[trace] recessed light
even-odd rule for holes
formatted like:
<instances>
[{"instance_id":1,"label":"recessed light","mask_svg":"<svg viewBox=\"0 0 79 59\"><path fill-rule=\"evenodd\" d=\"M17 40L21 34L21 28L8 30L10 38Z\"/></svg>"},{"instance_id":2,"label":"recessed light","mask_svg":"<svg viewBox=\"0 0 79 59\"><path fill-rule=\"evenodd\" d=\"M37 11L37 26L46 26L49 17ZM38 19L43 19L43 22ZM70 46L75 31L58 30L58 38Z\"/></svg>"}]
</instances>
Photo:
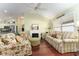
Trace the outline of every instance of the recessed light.
<instances>
[{"instance_id":1,"label":"recessed light","mask_svg":"<svg viewBox=\"0 0 79 59\"><path fill-rule=\"evenodd\" d=\"M4 13L7 13L9 11L5 10L4 9Z\"/></svg>"}]
</instances>

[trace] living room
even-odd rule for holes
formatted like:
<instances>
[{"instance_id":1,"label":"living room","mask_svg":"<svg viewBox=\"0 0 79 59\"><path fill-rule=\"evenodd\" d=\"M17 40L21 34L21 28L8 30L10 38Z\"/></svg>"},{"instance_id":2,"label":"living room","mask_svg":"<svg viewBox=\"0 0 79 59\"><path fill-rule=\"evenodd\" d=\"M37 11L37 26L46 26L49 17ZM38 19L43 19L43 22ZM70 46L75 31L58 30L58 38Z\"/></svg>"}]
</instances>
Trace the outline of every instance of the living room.
<instances>
[{"instance_id":1,"label":"living room","mask_svg":"<svg viewBox=\"0 0 79 59\"><path fill-rule=\"evenodd\" d=\"M0 34L0 55L3 56L77 56L79 55L78 50L79 52L79 47L78 42L79 44L79 37L78 39L79 35L78 36L79 28L79 20L78 22L79 16L78 18L79 14L79 4L57 3L0 3Z\"/></svg>"}]
</instances>

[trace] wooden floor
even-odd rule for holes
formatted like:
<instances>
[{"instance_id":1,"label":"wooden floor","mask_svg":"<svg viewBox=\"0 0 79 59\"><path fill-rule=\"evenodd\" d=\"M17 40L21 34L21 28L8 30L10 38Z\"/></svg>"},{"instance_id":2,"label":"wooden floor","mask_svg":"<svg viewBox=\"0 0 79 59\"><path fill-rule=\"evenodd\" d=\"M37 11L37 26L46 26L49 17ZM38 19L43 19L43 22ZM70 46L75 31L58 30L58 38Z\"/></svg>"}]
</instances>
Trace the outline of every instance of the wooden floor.
<instances>
[{"instance_id":1,"label":"wooden floor","mask_svg":"<svg viewBox=\"0 0 79 59\"><path fill-rule=\"evenodd\" d=\"M76 56L78 54L76 53L67 53L61 54L58 52L56 51L58 50L56 50L49 44L44 40L42 40L40 45L39 48L37 47L32 48L32 52L33 50L32 54L33 52L32 56Z\"/></svg>"}]
</instances>

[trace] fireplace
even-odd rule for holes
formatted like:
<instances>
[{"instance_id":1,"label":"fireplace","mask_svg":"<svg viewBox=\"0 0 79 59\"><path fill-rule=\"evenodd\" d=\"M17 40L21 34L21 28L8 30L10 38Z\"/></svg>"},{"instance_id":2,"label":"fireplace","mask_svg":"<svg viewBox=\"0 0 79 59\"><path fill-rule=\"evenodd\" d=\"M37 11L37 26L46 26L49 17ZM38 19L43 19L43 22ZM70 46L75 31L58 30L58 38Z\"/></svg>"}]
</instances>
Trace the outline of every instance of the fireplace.
<instances>
[{"instance_id":1,"label":"fireplace","mask_svg":"<svg viewBox=\"0 0 79 59\"><path fill-rule=\"evenodd\" d=\"M32 33L32 38L38 38L39 37L39 33Z\"/></svg>"}]
</instances>

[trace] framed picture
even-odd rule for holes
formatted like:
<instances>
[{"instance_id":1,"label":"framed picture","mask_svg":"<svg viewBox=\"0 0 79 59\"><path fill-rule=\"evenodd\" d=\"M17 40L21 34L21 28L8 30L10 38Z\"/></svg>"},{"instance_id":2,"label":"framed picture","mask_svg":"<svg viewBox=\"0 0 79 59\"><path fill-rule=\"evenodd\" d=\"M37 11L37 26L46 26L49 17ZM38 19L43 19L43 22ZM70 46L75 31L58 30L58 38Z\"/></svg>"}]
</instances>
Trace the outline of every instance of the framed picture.
<instances>
[{"instance_id":1,"label":"framed picture","mask_svg":"<svg viewBox=\"0 0 79 59\"><path fill-rule=\"evenodd\" d=\"M39 25L37 24L32 24L31 27L32 30L39 30Z\"/></svg>"}]
</instances>

